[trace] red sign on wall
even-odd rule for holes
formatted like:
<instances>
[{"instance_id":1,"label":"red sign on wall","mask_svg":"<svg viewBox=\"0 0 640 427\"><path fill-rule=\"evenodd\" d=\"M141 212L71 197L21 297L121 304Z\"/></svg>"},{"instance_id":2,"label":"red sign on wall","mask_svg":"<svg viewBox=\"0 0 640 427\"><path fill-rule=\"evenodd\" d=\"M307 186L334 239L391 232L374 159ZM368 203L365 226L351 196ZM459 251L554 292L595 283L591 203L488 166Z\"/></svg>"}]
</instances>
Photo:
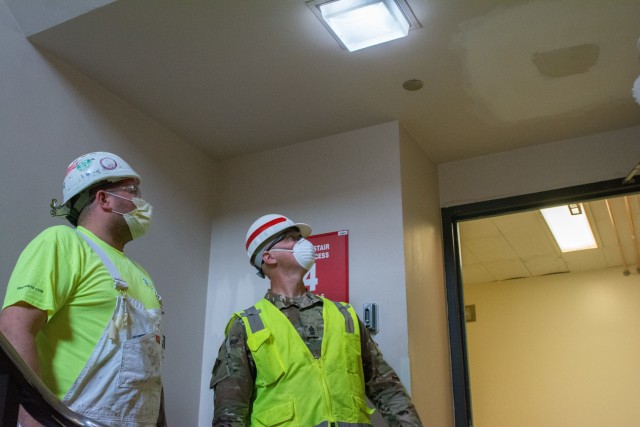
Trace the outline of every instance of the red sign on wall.
<instances>
[{"instance_id":1,"label":"red sign on wall","mask_svg":"<svg viewBox=\"0 0 640 427\"><path fill-rule=\"evenodd\" d=\"M337 302L348 302L349 295L348 288L348 230L340 231L309 236L307 238L314 246L316 254L316 260L314 265L304 277L304 284L313 293Z\"/></svg>"}]
</instances>

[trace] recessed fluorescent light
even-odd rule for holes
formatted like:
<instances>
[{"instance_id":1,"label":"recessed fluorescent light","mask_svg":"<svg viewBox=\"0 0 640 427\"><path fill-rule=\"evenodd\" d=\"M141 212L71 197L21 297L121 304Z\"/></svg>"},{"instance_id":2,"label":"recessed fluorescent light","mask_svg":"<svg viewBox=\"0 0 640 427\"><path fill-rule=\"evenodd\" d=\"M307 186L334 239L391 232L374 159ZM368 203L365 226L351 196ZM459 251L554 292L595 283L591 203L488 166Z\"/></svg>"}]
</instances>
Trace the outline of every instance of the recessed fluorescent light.
<instances>
[{"instance_id":1,"label":"recessed fluorescent light","mask_svg":"<svg viewBox=\"0 0 640 427\"><path fill-rule=\"evenodd\" d=\"M353 51L407 36L410 29L419 28L419 24L405 0L311 0L306 3L343 48Z\"/></svg>"},{"instance_id":2,"label":"recessed fluorescent light","mask_svg":"<svg viewBox=\"0 0 640 427\"><path fill-rule=\"evenodd\" d=\"M567 252L597 248L597 244L585 213L582 204L570 204L551 208L541 209L541 212L562 252Z\"/></svg>"}]
</instances>

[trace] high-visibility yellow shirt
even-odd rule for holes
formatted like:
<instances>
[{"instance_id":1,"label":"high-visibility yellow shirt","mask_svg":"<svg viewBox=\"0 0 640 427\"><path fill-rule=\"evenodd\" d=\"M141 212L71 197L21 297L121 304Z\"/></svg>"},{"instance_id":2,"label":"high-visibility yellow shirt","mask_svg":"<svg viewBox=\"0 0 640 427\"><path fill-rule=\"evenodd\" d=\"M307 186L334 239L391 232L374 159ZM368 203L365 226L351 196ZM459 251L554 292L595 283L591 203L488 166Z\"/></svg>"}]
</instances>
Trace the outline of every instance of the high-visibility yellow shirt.
<instances>
[{"instance_id":1,"label":"high-visibility yellow shirt","mask_svg":"<svg viewBox=\"0 0 640 427\"><path fill-rule=\"evenodd\" d=\"M159 308L159 303L154 285L148 273L139 265L83 227L78 227L77 231L69 227L60 225L48 228L31 241L21 254L10 278L4 301L3 308L22 301L47 312L47 322L37 335L36 340L40 363L40 374L44 382L57 397L62 399L84 367L114 311L118 292L114 287L114 281L98 255L77 233L84 234L101 247L114 263L122 277L129 285L128 295L143 303L146 309Z\"/></svg>"}]
</instances>

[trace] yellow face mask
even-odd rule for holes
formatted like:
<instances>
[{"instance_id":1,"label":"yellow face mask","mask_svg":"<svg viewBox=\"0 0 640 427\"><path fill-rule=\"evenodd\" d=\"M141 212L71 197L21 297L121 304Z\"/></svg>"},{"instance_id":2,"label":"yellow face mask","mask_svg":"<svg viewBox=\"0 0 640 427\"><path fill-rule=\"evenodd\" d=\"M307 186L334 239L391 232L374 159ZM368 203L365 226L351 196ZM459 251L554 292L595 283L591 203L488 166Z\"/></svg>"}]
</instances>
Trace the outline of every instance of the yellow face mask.
<instances>
[{"instance_id":1,"label":"yellow face mask","mask_svg":"<svg viewBox=\"0 0 640 427\"><path fill-rule=\"evenodd\" d=\"M113 193L107 193L113 196L130 201L137 207L128 213L123 213L113 210L112 212L122 215L126 222L131 233L132 239L137 239L146 233L150 226L152 218L153 207L143 199L134 197L131 200Z\"/></svg>"}]
</instances>

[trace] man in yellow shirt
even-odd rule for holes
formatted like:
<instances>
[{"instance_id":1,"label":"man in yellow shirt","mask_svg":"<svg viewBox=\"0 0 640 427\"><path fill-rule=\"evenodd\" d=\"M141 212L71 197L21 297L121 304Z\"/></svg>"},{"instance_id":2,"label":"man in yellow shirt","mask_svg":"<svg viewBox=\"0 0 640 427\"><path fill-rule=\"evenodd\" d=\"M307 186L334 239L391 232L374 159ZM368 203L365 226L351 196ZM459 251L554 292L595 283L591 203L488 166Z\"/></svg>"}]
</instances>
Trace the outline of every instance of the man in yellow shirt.
<instances>
[{"instance_id":1,"label":"man in yellow shirt","mask_svg":"<svg viewBox=\"0 0 640 427\"><path fill-rule=\"evenodd\" d=\"M22 357L55 395L74 410L105 425L118 426L146 426L165 425L162 398L161 365L164 342L161 330L162 307L160 298L147 272L123 253L125 244L145 233L150 223L152 210L150 205L140 197L140 176L121 158L111 153L95 152L80 156L69 165L63 183L63 203L52 202L52 214L65 216L75 228L60 225L48 228L30 242L21 255L10 278L0 318L0 329ZM22 426L41 425L22 409L18 418Z\"/></svg>"}]
</instances>

